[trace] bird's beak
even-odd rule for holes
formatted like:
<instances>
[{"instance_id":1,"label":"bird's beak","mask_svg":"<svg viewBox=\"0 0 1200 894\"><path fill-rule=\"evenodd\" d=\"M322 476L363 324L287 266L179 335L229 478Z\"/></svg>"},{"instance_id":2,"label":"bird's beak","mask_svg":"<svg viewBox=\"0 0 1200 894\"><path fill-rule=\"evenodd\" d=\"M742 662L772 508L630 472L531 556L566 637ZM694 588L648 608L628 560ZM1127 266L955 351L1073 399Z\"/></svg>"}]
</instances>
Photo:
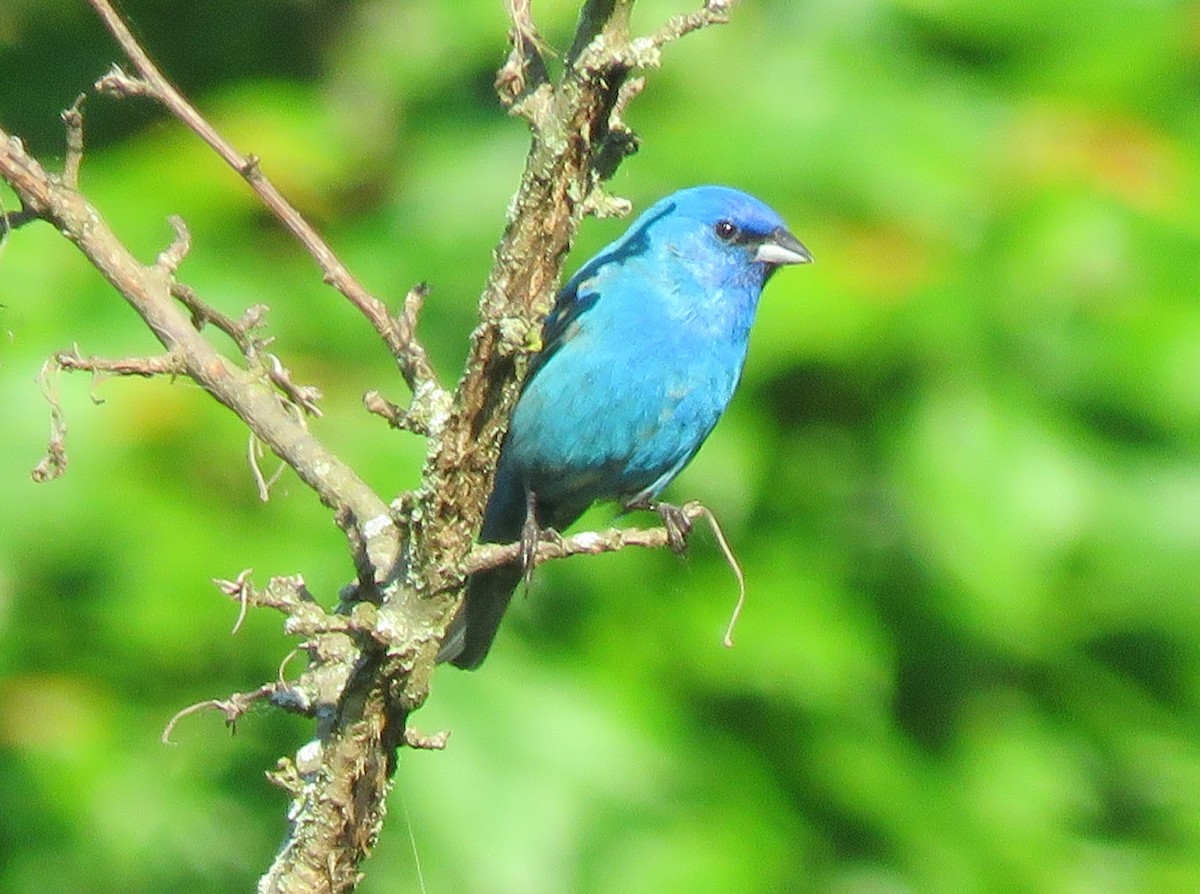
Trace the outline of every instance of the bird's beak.
<instances>
[{"instance_id":1,"label":"bird's beak","mask_svg":"<svg viewBox=\"0 0 1200 894\"><path fill-rule=\"evenodd\" d=\"M793 234L783 227L778 227L757 246L752 260L776 266L810 263L813 259L811 253Z\"/></svg>"}]
</instances>

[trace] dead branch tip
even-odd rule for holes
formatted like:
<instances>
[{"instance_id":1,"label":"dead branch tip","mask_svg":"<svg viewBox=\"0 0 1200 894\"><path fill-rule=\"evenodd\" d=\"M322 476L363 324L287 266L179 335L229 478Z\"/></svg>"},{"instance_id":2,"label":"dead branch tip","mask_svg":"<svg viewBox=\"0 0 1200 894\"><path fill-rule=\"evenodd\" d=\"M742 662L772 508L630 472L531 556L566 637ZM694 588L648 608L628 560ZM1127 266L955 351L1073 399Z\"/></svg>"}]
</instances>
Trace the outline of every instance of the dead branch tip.
<instances>
[{"instance_id":1,"label":"dead branch tip","mask_svg":"<svg viewBox=\"0 0 1200 894\"><path fill-rule=\"evenodd\" d=\"M63 182L69 189L77 189L79 185L79 175L82 162L84 145L82 105L86 95L80 93L70 107L61 113L61 117L66 127L66 151L63 175Z\"/></svg>"},{"instance_id":2,"label":"dead branch tip","mask_svg":"<svg viewBox=\"0 0 1200 894\"><path fill-rule=\"evenodd\" d=\"M49 435L46 454L31 471L31 477L35 482L42 483L61 477L65 473L68 463L65 441L67 429L64 415L59 400L57 374L60 368L53 360L47 360L42 366L38 379L44 397L50 405L51 414Z\"/></svg>"},{"instance_id":3,"label":"dead branch tip","mask_svg":"<svg viewBox=\"0 0 1200 894\"><path fill-rule=\"evenodd\" d=\"M426 735L409 726L404 729L404 743L411 748L423 750L444 750L451 732L444 730L431 735Z\"/></svg>"},{"instance_id":4,"label":"dead branch tip","mask_svg":"<svg viewBox=\"0 0 1200 894\"><path fill-rule=\"evenodd\" d=\"M275 689L275 684L266 684L251 692L245 693L235 693L225 699L209 699L190 705L176 713L168 722L164 728L160 738L161 742L166 745L174 744L170 739L176 725L184 718L206 709L215 709L224 715L226 725L236 732L236 723L250 708L256 702L271 695Z\"/></svg>"},{"instance_id":5,"label":"dead branch tip","mask_svg":"<svg viewBox=\"0 0 1200 894\"><path fill-rule=\"evenodd\" d=\"M185 222L179 215L171 215L168 220L174 232L174 238L170 246L158 255L155 264L157 268L169 275L173 276L191 248L191 233Z\"/></svg>"}]
</instances>

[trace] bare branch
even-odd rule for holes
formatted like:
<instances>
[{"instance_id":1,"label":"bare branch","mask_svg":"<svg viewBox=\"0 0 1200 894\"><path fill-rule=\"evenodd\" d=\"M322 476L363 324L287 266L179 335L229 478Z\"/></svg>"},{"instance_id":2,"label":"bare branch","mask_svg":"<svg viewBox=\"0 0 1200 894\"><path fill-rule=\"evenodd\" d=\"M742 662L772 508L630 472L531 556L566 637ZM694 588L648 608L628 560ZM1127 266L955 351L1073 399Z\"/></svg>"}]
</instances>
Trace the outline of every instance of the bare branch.
<instances>
[{"instance_id":1,"label":"bare branch","mask_svg":"<svg viewBox=\"0 0 1200 894\"><path fill-rule=\"evenodd\" d=\"M95 82L94 87L99 93L118 98L141 97L148 97L152 98L156 96L154 88L146 81L129 75L117 65L113 65L108 73Z\"/></svg>"},{"instance_id":2,"label":"bare branch","mask_svg":"<svg viewBox=\"0 0 1200 894\"><path fill-rule=\"evenodd\" d=\"M397 330L385 304L362 286L325 241L264 174L257 156L242 154L207 121L160 72L108 0L88 0L140 74L135 80L116 67L96 84L96 90L118 96L143 96L160 103L211 147L226 163L241 175L269 209L304 247L323 272L325 282L334 287L361 312L392 353L406 378L420 378L419 370L409 369L407 365L414 355L405 340Z\"/></svg>"},{"instance_id":3,"label":"bare branch","mask_svg":"<svg viewBox=\"0 0 1200 894\"><path fill-rule=\"evenodd\" d=\"M694 522L702 518L708 522L724 558L734 575L739 591L722 639L722 645L733 647L732 635L745 604L746 588L744 573L721 526L712 511L696 500L678 507L661 504L639 507L663 511L664 519L673 518L661 527L647 529L627 528L612 528L602 532L582 532L565 538L551 531L538 542L532 556L532 567L553 560L579 555L598 555L631 547L653 549L668 547L679 553L684 551L689 533ZM480 544L474 547L465 562L462 571L466 575L524 561L523 544L519 542L510 544Z\"/></svg>"},{"instance_id":4,"label":"bare branch","mask_svg":"<svg viewBox=\"0 0 1200 894\"><path fill-rule=\"evenodd\" d=\"M186 367L183 359L180 355L170 352L152 357L135 357L115 359L106 359L93 356L83 358L77 346L70 350L57 352L51 360L60 368L67 371L81 371L96 374L108 374L122 376L138 376L147 378L159 375L179 376L186 373Z\"/></svg>"},{"instance_id":5,"label":"bare branch","mask_svg":"<svg viewBox=\"0 0 1200 894\"><path fill-rule=\"evenodd\" d=\"M289 402L305 414L318 418L323 415L317 403L324 396L318 387L306 385L298 385L292 380L290 371L282 363L278 356L272 353L260 354L261 364L266 375L283 393Z\"/></svg>"},{"instance_id":6,"label":"bare branch","mask_svg":"<svg viewBox=\"0 0 1200 894\"><path fill-rule=\"evenodd\" d=\"M340 511L359 528L379 581L389 578L400 555L398 533L386 505L345 463L331 453L280 404L271 385L231 363L204 339L172 298L172 277L164 268L140 264L110 229L101 214L77 192L56 181L10 136L0 129L0 173L28 207L63 231L137 311L168 351L183 358L187 374L223 404L232 410L315 490L326 504Z\"/></svg>"},{"instance_id":7,"label":"bare branch","mask_svg":"<svg viewBox=\"0 0 1200 894\"><path fill-rule=\"evenodd\" d=\"M634 528L612 528L602 532L583 532L566 537L544 538L538 543L533 557L534 565L539 565L547 561L578 555L594 555L617 551L630 547L653 549L665 548L670 544L671 534L666 526L646 529ZM461 570L468 575L521 561L521 546L520 542L511 544L480 544L473 547ZM678 508L689 522L704 516L707 511L703 505L693 501Z\"/></svg>"},{"instance_id":8,"label":"bare branch","mask_svg":"<svg viewBox=\"0 0 1200 894\"><path fill-rule=\"evenodd\" d=\"M258 337L255 333L263 324L265 315L269 308L263 304L252 305L238 322L203 302L190 287L172 281L171 292L191 313L193 325L200 332L205 324L212 324L232 339L251 366L274 384L290 402L307 414L318 418L323 415L317 403L324 395L316 386L298 385L292 380L291 373L278 356L264 350L273 339Z\"/></svg>"},{"instance_id":9,"label":"bare branch","mask_svg":"<svg viewBox=\"0 0 1200 894\"><path fill-rule=\"evenodd\" d=\"M249 579L250 569L241 571L233 580L214 578L213 582L222 593L238 602L239 606L248 605L271 608L283 613L291 619L297 619L296 627L288 631L302 635L308 635L336 630L343 631L354 628L346 623L345 617L327 615L308 590L303 578L299 575L284 577L272 577L265 588L261 589L254 586Z\"/></svg>"}]
</instances>

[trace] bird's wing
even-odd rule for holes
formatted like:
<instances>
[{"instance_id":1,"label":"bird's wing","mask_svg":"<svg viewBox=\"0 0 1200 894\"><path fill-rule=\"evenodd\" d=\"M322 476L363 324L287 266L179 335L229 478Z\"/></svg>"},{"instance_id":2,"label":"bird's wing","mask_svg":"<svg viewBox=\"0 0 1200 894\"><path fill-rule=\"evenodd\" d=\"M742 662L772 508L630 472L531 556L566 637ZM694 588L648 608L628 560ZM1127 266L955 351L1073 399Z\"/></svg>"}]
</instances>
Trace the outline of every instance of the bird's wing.
<instances>
[{"instance_id":1,"label":"bird's wing","mask_svg":"<svg viewBox=\"0 0 1200 894\"><path fill-rule=\"evenodd\" d=\"M542 336L542 348L532 361L526 381L531 380L544 363L578 332L578 322L581 316L595 304L601 294L597 286L597 275L602 264L597 264L598 257L579 271L560 291L553 308L544 321Z\"/></svg>"},{"instance_id":2,"label":"bird's wing","mask_svg":"<svg viewBox=\"0 0 1200 894\"><path fill-rule=\"evenodd\" d=\"M651 209L618 240L612 243L586 263L560 290L553 308L545 319L542 336L542 349L533 360L526 381L530 381L547 360L578 333L580 318L600 299L604 284L611 276L619 275L619 270L629 259L644 256L649 250L649 230L658 220L674 211L675 205L671 202L663 202L660 207Z\"/></svg>"}]
</instances>

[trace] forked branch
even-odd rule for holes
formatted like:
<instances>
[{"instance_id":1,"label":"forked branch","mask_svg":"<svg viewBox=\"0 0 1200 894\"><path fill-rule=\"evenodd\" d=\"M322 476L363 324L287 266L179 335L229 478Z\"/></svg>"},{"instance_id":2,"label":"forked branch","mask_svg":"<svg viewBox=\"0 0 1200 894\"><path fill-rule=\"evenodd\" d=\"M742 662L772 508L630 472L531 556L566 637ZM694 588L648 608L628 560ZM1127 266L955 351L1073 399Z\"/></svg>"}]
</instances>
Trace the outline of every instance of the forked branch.
<instances>
[{"instance_id":1,"label":"forked branch","mask_svg":"<svg viewBox=\"0 0 1200 894\"><path fill-rule=\"evenodd\" d=\"M405 332L399 328L383 302L368 291L351 273L328 244L264 173L258 157L241 153L188 101L160 71L108 0L88 0L138 72L134 78L116 66L94 85L99 92L115 96L143 97L159 103L209 145L225 162L242 176L266 206L294 236L319 265L325 280L357 308L383 340L395 358L410 386L420 381L433 381L429 365L421 366L419 355L414 355Z\"/></svg>"},{"instance_id":2,"label":"forked branch","mask_svg":"<svg viewBox=\"0 0 1200 894\"><path fill-rule=\"evenodd\" d=\"M324 503L350 519L360 529L373 566L379 571L381 581L393 572L399 553L399 537L387 505L343 462L334 455L283 407L270 383L231 362L202 337L187 314L173 299L174 275L171 268L182 255L180 238L153 265L142 265L114 233L98 210L60 178L49 174L25 152L19 140L0 130L0 174L16 192L25 207L63 232L140 315L169 353L178 358L185 373L241 418L252 431L295 469L304 481L318 493Z\"/></svg>"}]
</instances>

